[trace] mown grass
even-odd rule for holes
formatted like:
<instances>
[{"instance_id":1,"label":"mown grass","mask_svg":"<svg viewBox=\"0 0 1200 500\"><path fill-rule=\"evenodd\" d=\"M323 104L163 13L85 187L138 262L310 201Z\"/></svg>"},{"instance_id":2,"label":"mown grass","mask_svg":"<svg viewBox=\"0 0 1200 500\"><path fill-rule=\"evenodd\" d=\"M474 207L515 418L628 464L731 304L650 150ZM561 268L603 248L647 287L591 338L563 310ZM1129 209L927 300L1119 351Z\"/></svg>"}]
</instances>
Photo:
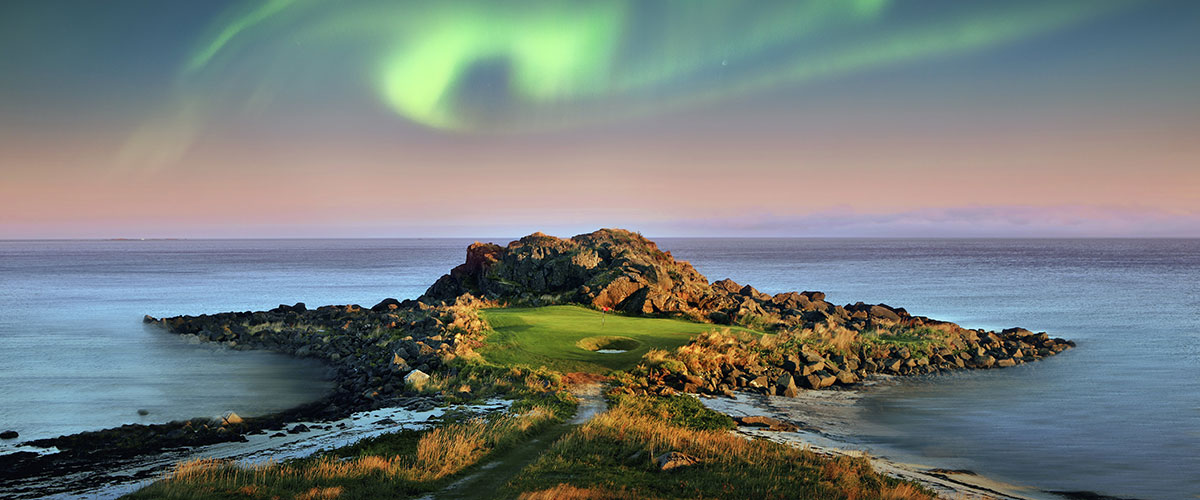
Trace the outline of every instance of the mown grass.
<instances>
[{"instance_id":1,"label":"mown grass","mask_svg":"<svg viewBox=\"0 0 1200 500\"><path fill-rule=\"evenodd\" d=\"M932 499L933 495L917 486L876 474L866 459L846 457L826 458L807 451L763 440L748 440L728 432L675 424L682 415L671 415L671 408L678 407L685 414L691 411L687 404L655 401L643 396L618 399L616 406L563 437L540 459L508 483L510 493L525 498L681 498L832 499ZM699 459L696 465L665 471L660 470L654 458L675 450Z\"/></svg>"},{"instance_id":2,"label":"mown grass","mask_svg":"<svg viewBox=\"0 0 1200 500\"><path fill-rule=\"evenodd\" d=\"M490 455L510 448L553 425L559 424L564 416L562 397L546 395L549 406L535 400L518 401L510 414L474 418L442 425L426 431L403 431L365 440L309 458L280 464L274 463L244 466L229 461L205 459L181 463L163 479L125 497L131 499L307 499L324 498L357 499L395 498L437 490L451 477L471 467Z\"/></svg>"},{"instance_id":3,"label":"mown grass","mask_svg":"<svg viewBox=\"0 0 1200 500\"><path fill-rule=\"evenodd\" d=\"M549 306L534 308L502 308L481 310L481 315L492 328L479 352L489 362L506 366L541 366L565 372L603 373L612 370L627 370L635 366L647 352L653 349L672 350L687 343L694 335L713 330L713 325L676 319L633 317L601 312L576 306ZM624 337L637 342L623 344L630 349L622 353L598 353L585 348L591 344L587 340L593 337ZM758 333L745 328L732 328L736 331Z\"/></svg>"}]
</instances>

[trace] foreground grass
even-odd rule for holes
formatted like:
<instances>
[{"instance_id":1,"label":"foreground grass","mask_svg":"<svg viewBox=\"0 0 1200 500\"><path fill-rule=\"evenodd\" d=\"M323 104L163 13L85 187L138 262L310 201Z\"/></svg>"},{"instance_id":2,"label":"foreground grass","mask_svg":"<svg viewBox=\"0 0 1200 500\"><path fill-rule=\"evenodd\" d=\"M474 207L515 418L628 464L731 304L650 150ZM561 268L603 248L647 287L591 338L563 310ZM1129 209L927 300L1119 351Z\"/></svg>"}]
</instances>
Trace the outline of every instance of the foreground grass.
<instances>
[{"instance_id":1,"label":"foreground grass","mask_svg":"<svg viewBox=\"0 0 1200 500\"><path fill-rule=\"evenodd\" d=\"M634 397L620 397L612 409L564 436L544 456L509 483L510 492L526 499L549 498L748 498L771 499L933 499L933 495L913 484L875 474L866 458L825 458L810 452L762 440L748 440L720 429L726 426L718 415L702 415L706 411L693 397L676 396L693 400ZM698 464L661 472L654 458L674 450L698 459Z\"/></svg>"},{"instance_id":2,"label":"foreground grass","mask_svg":"<svg viewBox=\"0 0 1200 500\"><path fill-rule=\"evenodd\" d=\"M612 370L629 370L639 363L643 355L652 349L671 350L686 344L695 334L713 330L713 325L674 319L633 317L601 312L576 306L550 306L535 308L503 308L482 310L481 314L493 330L480 352L488 362L508 366L541 366L565 372L603 373ZM621 353L598 353L591 349L607 346L626 349ZM745 328L732 328L733 331L755 333Z\"/></svg>"},{"instance_id":3,"label":"foreground grass","mask_svg":"<svg viewBox=\"0 0 1200 500\"><path fill-rule=\"evenodd\" d=\"M451 477L471 467L490 455L510 449L536 434L561 423L565 416L559 395L549 394L549 403L544 405L529 399L514 404L515 413L449 423L427 431L404 431L372 438L307 459L280 464L241 466L228 461L204 459L182 463L163 479L126 497L130 499L315 499L319 498L376 499L410 496L439 489Z\"/></svg>"}]
</instances>

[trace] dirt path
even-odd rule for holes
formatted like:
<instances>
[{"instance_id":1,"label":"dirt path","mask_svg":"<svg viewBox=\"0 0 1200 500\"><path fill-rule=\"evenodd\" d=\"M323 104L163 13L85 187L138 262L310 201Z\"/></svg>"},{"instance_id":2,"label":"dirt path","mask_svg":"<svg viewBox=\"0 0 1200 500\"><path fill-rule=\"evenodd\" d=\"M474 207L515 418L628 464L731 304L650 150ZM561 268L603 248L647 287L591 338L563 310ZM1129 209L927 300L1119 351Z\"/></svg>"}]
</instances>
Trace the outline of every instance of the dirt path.
<instances>
[{"instance_id":1,"label":"dirt path","mask_svg":"<svg viewBox=\"0 0 1200 500\"><path fill-rule=\"evenodd\" d=\"M596 381L574 387L571 392L580 400L575 416L567 422L550 427L541 433L507 451L492 457L470 474L458 480L436 493L422 497L417 500L454 499L489 499L498 498L502 486L523 469L534 462L559 438L575 426L584 423L607 408L603 397L601 384Z\"/></svg>"}]
</instances>

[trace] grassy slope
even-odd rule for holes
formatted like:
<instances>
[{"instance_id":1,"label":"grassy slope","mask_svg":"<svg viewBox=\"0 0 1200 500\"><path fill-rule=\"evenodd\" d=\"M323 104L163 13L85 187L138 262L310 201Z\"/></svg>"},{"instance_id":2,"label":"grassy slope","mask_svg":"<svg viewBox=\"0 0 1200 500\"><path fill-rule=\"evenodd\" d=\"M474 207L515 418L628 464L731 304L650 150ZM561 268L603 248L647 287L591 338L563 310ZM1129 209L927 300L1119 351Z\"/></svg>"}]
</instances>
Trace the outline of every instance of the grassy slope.
<instances>
[{"instance_id":1,"label":"grassy slope","mask_svg":"<svg viewBox=\"0 0 1200 500\"><path fill-rule=\"evenodd\" d=\"M729 418L709 410L689 395L671 398L619 397L614 408L572 431L553 445L538 461L523 470L499 492L498 497L515 496L523 492L521 498L626 499L754 498L759 499L854 499L933 500L933 495L914 484L881 476L874 472L866 459L845 457L825 458L814 453L765 440L748 440L725 431L734 424ZM698 459L698 464L667 472L660 471L654 458L674 450Z\"/></svg>"},{"instance_id":2,"label":"grassy slope","mask_svg":"<svg viewBox=\"0 0 1200 500\"><path fill-rule=\"evenodd\" d=\"M538 366L566 372L580 371L602 373L611 370L626 370L634 367L644 354L651 349L674 349L686 343L692 335L724 327L675 319L631 317L609 313L602 319L602 312L575 306L551 306L536 308L485 309L480 313L495 331L487 337L487 346L480 350L485 359L496 364ZM580 340L598 336L629 337L641 344L625 353L598 353L582 349L576 345ZM737 331L750 331L743 328L732 327Z\"/></svg>"},{"instance_id":3,"label":"grassy slope","mask_svg":"<svg viewBox=\"0 0 1200 500\"><path fill-rule=\"evenodd\" d=\"M405 498L439 490L452 478L493 456L500 458L524 452L534 454L525 463L533 460L541 450L565 431L564 419L574 411L551 395L542 400L528 399L514 403L515 414L496 414L464 421L444 424L427 431L406 430L363 440L351 445L294 461L245 466L226 460L197 460L180 464L169 476L122 498L195 500L206 499L300 499L337 498L343 500ZM529 444L534 439L541 439L540 443Z\"/></svg>"}]
</instances>

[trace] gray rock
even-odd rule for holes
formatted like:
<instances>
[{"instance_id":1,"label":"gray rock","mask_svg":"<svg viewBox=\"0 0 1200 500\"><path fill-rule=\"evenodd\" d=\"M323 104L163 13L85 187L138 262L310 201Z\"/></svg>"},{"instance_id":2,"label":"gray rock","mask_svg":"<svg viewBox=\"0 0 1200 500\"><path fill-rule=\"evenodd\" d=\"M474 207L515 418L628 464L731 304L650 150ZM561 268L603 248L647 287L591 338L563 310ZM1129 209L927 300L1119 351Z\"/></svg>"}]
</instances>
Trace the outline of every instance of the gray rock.
<instances>
[{"instance_id":1,"label":"gray rock","mask_svg":"<svg viewBox=\"0 0 1200 500\"><path fill-rule=\"evenodd\" d=\"M699 460L691 456L681 452L670 452L662 454L655 459L661 471L668 471L693 466L699 463Z\"/></svg>"},{"instance_id":2,"label":"gray rock","mask_svg":"<svg viewBox=\"0 0 1200 500\"><path fill-rule=\"evenodd\" d=\"M785 373L779 377L776 383L776 393L783 396L790 397L795 397L798 393L798 389L792 376L792 375Z\"/></svg>"}]
</instances>

